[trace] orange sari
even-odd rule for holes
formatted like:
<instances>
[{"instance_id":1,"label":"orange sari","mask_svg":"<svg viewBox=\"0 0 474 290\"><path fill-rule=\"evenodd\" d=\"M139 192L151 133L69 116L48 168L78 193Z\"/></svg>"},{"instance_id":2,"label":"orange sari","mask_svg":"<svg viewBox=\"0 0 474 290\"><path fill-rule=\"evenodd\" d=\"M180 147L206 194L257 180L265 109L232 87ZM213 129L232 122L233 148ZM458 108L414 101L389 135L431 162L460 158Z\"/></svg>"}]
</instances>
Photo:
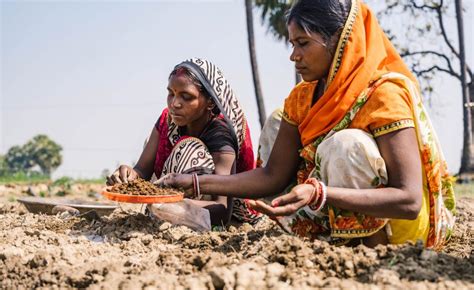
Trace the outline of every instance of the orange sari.
<instances>
[{"instance_id":1,"label":"orange sari","mask_svg":"<svg viewBox=\"0 0 474 290\"><path fill-rule=\"evenodd\" d=\"M425 240L427 246L437 249L441 248L452 231L454 220L453 216L455 208L454 196L445 161L435 134L422 103L416 80L384 33L373 14L366 5L356 0L352 0L352 7L338 43L324 93L314 105L310 104L317 82L303 82L296 86L285 101L283 119L289 123L298 126L303 146L300 155L304 159L297 176L298 183L304 182L315 167L315 159L318 145L330 135L345 128L359 128L369 132L375 137L407 127L414 127L417 132L418 142L422 158L425 190L423 196L429 208L429 231ZM354 214L353 218L342 217L338 215L339 209L328 206L327 210L332 236L336 238L350 238L370 235L381 229L386 224L387 220ZM379 100L389 104L386 112L377 113ZM398 115L383 120L383 114L391 116L392 107L401 108ZM394 91L401 97L396 100L387 100Z\"/></svg>"}]
</instances>

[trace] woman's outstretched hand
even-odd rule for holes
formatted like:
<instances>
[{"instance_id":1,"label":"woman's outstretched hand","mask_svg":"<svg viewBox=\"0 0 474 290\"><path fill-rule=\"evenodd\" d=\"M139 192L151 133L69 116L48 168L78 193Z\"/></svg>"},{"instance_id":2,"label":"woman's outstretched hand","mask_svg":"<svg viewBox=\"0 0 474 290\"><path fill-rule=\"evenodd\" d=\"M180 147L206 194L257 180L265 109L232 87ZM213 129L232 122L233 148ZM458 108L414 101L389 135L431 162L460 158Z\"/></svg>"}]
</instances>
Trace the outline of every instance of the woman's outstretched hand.
<instances>
[{"instance_id":1,"label":"woman's outstretched hand","mask_svg":"<svg viewBox=\"0 0 474 290\"><path fill-rule=\"evenodd\" d=\"M314 186L310 184L301 184L294 187L289 193L276 198L272 201L271 206L262 201L258 200L248 200L248 204L255 210L267 215L271 217L276 216L285 216L290 215L296 212L301 208L307 205L314 189Z\"/></svg>"},{"instance_id":2,"label":"woman's outstretched hand","mask_svg":"<svg viewBox=\"0 0 474 290\"><path fill-rule=\"evenodd\" d=\"M192 175L188 174L183 174L171 173L161 177L158 181L155 182L156 185L177 188L183 190L185 194L185 197L191 197L195 195L192 177Z\"/></svg>"},{"instance_id":3,"label":"woman's outstretched hand","mask_svg":"<svg viewBox=\"0 0 474 290\"><path fill-rule=\"evenodd\" d=\"M121 165L113 174L107 177L107 179L106 184L110 186L115 184L126 183L135 179L139 177L141 177L140 176L137 171L136 171L131 167L127 165Z\"/></svg>"}]
</instances>

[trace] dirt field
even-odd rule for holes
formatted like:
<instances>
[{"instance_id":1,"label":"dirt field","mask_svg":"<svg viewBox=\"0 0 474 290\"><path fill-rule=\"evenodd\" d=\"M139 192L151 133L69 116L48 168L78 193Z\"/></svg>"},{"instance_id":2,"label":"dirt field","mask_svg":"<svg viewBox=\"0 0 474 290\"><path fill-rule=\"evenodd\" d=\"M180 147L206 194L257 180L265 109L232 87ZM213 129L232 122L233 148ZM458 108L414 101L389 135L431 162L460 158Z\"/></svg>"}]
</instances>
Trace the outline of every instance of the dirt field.
<instances>
[{"instance_id":1,"label":"dirt field","mask_svg":"<svg viewBox=\"0 0 474 290\"><path fill-rule=\"evenodd\" d=\"M325 243L304 241L281 232L271 221L266 220L254 227L246 224L237 228L232 226L226 231L198 234L184 227L175 227L136 212L136 208L118 209L111 215L98 220L73 217L64 213L56 216L36 215L27 212L13 197L24 195L25 187L2 187L0 193L0 289L9 289L41 287L48 288L70 288L173 289L300 289L324 287L338 289L474 289L474 258L473 254L474 198L465 197L458 200L458 221L455 233L450 243L442 253L425 250L419 245L382 246L372 249L361 246L353 248L331 246ZM97 188L84 188L84 192L93 192Z\"/></svg>"}]
</instances>

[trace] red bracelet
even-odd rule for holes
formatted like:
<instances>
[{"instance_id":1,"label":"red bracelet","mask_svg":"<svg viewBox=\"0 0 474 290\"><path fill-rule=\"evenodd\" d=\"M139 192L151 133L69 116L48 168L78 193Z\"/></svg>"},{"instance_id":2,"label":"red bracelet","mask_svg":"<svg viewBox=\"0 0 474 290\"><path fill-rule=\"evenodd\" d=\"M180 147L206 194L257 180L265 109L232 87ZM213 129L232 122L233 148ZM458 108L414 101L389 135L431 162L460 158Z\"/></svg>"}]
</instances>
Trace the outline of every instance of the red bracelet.
<instances>
[{"instance_id":1,"label":"red bracelet","mask_svg":"<svg viewBox=\"0 0 474 290\"><path fill-rule=\"evenodd\" d=\"M309 178L303 183L305 184L309 184L313 185L313 190L311 194L311 196L307 203L307 205L311 205L312 204L317 200L318 200L320 195L319 190L320 192L320 186L319 181L315 178Z\"/></svg>"},{"instance_id":2,"label":"red bracelet","mask_svg":"<svg viewBox=\"0 0 474 290\"><path fill-rule=\"evenodd\" d=\"M310 209L316 212L319 212L325 205L327 197L327 189L324 183L319 181L318 180L320 187L320 192L319 197L317 201L309 205Z\"/></svg>"}]
</instances>

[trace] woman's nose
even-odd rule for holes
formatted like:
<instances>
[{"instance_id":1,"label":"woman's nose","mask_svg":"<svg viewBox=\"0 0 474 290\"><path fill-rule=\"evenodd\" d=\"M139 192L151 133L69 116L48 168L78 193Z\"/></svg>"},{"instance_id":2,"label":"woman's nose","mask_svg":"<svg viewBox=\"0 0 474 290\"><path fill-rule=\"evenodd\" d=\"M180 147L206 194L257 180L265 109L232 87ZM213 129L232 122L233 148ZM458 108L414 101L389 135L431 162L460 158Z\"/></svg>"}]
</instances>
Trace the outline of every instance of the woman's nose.
<instances>
[{"instance_id":1,"label":"woman's nose","mask_svg":"<svg viewBox=\"0 0 474 290\"><path fill-rule=\"evenodd\" d=\"M171 100L171 106L175 108L181 108L182 105L181 104L178 98L177 97L173 97Z\"/></svg>"},{"instance_id":2,"label":"woman's nose","mask_svg":"<svg viewBox=\"0 0 474 290\"><path fill-rule=\"evenodd\" d=\"M294 62L297 62L301 60L301 56L297 53L295 49L293 49L291 54L290 55L290 60Z\"/></svg>"}]
</instances>

